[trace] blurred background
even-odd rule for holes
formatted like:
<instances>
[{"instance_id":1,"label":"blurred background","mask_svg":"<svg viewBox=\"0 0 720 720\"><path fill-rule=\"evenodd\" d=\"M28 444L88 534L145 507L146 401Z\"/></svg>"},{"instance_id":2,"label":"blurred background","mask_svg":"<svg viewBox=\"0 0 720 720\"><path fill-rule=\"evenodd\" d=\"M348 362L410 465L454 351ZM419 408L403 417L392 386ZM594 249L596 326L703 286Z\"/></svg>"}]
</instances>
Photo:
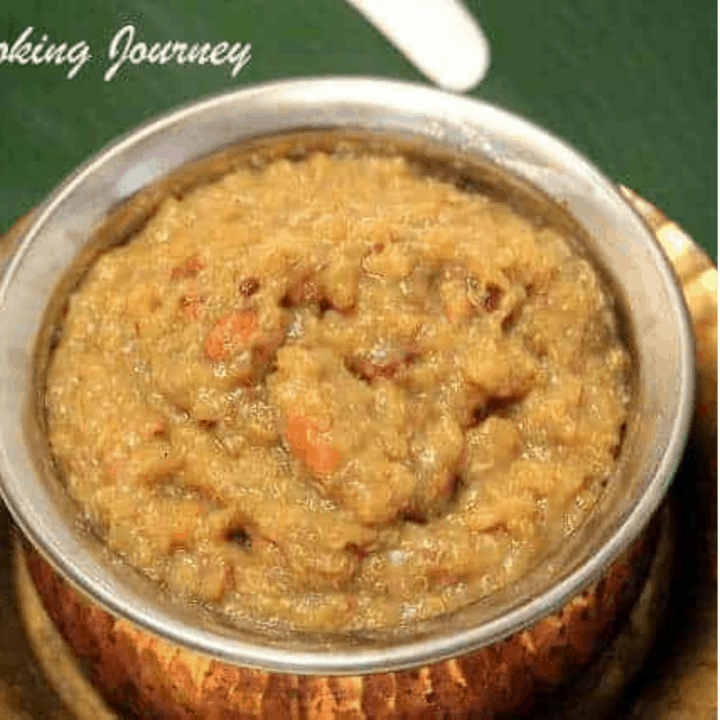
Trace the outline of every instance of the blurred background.
<instances>
[{"instance_id":1,"label":"blurred background","mask_svg":"<svg viewBox=\"0 0 720 720\"><path fill-rule=\"evenodd\" d=\"M376 75L424 83L421 74L351 7L341 0L246 0L207 2L186 0L170 11L158 0L117 0L102 4L84 0L65 0L58 11L37 0L0 8L0 41L11 45L27 26L35 28L29 40L37 44L45 33L50 44L87 42L93 56L71 81L65 78L71 66L0 64L3 111L0 115L0 233L41 201L68 173L114 138L158 114L197 97L264 81L308 75ZM568 140L598 165L610 178L627 185L657 205L717 259L717 4L711 0L688 0L681 6L668 0L536 0L519 2L466 0L490 40L493 63L483 83L472 94L523 115ZM252 61L233 79L227 66L125 64L108 83L102 78L111 64L107 51L115 34L126 24L134 24L137 39L150 44L166 41L252 43Z\"/></svg>"}]
</instances>

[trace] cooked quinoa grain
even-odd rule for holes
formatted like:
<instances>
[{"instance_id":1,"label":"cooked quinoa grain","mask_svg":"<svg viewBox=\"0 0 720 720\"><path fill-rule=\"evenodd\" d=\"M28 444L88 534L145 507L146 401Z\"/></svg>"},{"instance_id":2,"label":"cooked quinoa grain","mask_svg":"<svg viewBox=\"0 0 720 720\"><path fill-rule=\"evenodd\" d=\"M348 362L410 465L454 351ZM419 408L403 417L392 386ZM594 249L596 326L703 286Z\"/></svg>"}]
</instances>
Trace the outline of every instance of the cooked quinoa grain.
<instances>
[{"instance_id":1,"label":"cooked quinoa grain","mask_svg":"<svg viewBox=\"0 0 720 720\"><path fill-rule=\"evenodd\" d=\"M589 262L553 228L536 226L502 203L414 173L402 158L336 158L319 152L301 162L275 161L261 171L239 170L178 200L171 196L132 241L101 256L72 297L46 382L51 445L73 494L112 550L175 593L214 605L239 622L257 620L310 629L356 629L398 626L449 611L516 579L562 540L567 517L591 506L605 479L613 473L629 403L629 355L618 338L612 301Z\"/></svg>"}]
</instances>

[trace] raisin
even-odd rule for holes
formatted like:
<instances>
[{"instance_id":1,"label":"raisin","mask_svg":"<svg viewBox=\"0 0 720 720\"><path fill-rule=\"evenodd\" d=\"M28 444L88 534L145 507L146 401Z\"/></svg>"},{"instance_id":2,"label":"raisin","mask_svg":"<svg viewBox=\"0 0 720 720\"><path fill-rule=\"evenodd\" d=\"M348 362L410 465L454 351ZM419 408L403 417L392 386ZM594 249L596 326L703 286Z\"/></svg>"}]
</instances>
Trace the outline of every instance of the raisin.
<instances>
[{"instance_id":1,"label":"raisin","mask_svg":"<svg viewBox=\"0 0 720 720\"><path fill-rule=\"evenodd\" d=\"M244 527L233 527L226 530L225 535L226 541L233 543L244 550L250 550L252 546L252 538L249 532Z\"/></svg>"},{"instance_id":2,"label":"raisin","mask_svg":"<svg viewBox=\"0 0 720 720\"><path fill-rule=\"evenodd\" d=\"M246 297L250 297L256 293L260 287L260 283L258 279L254 277L249 277L241 281L239 285L239 290L240 294Z\"/></svg>"}]
</instances>

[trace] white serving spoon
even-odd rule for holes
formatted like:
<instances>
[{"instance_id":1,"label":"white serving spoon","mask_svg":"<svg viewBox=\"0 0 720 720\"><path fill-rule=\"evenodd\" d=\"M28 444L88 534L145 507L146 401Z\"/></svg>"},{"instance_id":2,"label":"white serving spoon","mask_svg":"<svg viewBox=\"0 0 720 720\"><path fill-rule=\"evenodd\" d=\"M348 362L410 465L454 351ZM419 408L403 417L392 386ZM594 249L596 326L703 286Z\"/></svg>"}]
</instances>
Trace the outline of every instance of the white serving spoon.
<instances>
[{"instance_id":1,"label":"white serving spoon","mask_svg":"<svg viewBox=\"0 0 720 720\"><path fill-rule=\"evenodd\" d=\"M346 0L360 12L381 32L430 80L440 86L456 92L464 92L473 88L484 78L490 63L490 50L488 41L476 20L459 0Z\"/></svg>"}]
</instances>

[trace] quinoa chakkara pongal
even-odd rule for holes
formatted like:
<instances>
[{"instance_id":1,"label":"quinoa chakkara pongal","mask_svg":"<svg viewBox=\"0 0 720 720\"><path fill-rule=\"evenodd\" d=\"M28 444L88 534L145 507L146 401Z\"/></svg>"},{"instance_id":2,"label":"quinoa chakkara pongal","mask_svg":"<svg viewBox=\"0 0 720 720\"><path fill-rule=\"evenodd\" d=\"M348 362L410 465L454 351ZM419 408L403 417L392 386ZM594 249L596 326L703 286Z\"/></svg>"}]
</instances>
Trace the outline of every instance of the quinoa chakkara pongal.
<instances>
[{"instance_id":1,"label":"quinoa chakkara pongal","mask_svg":"<svg viewBox=\"0 0 720 720\"><path fill-rule=\"evenodd\" d=\"M243 167L178 199L170 196L131 241L100 256L71 297L47 373L46 404L51 449L72 495L109 548L174 594L219 609L232 620L315 630L371 630L403 626L453 610L517 580L581 521L616 468L630 401L630 355L621 340L612 297L587 258L559 231L526 218L505 203L416 172L403 157L337 157L319 151L298 162L277 159L260 170Z\"/></svg>"}]
</instances>

